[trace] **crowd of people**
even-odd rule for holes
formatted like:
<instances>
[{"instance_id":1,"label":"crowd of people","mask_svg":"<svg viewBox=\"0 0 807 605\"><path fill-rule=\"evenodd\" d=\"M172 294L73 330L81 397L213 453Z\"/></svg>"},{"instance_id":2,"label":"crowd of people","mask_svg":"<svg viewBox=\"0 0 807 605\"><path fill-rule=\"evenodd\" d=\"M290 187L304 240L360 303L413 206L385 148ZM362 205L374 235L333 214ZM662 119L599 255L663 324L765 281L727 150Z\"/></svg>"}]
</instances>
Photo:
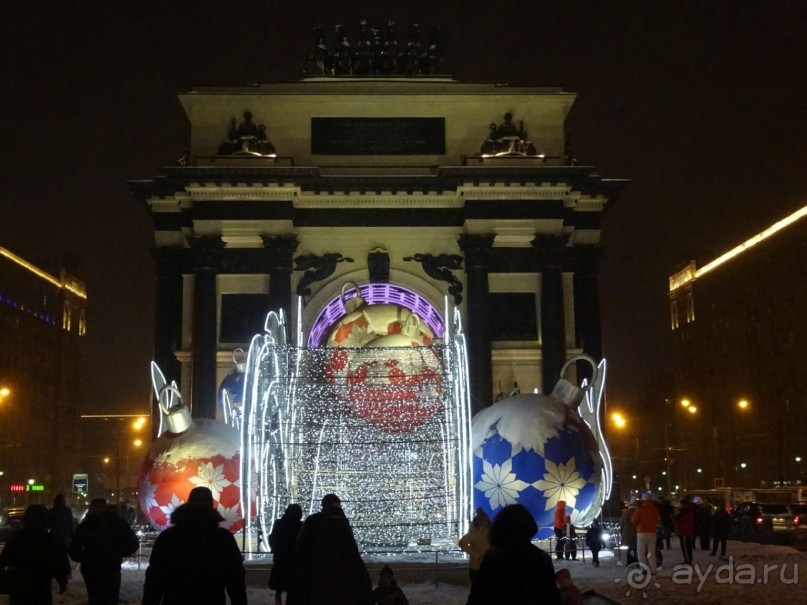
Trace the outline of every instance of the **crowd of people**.
<instances>
[{"instance_id":1,"label":"crowd of people","mask_svg":"<svg viewBox=\"0 0 807 605\"><path fill-rule=\"evenodd\" d=\"M622 513L620 528L622 546L627 547L627 564L644 563L653 573L663 563L663 550L672 550L671 538L673 531L678 538L683 564L693 565L693 551L697 544L701 550L710 550L711 556L721 556L726 556L726 544L730 531L731 521L729 513L725 506L717 506L704 502L698 497L685 496L677 508L666 498L647 493L641 500L633 499Z\"/></svg>"},{"instance_id":2,"label":"crowd of people","mask_svg":"<svg viewBox=\"0 0 807 605\"><path fill-rule=\"evenodd\" d=\"M86 517L77 525L63 495L59 494L54 499L52 509L39 504L28 506L23 514L22 527L10 535L0 555L0 567L6 570L9 605L50 605L52 601L52 581L57 583L60 595L64 593L72 573L70 560L80 564L79 568L86 587L89 605L117 605L120 593L122 560L136 551L140 542L130 525L120 514L117 505L108 505L105 499L92 499Z\"/></svg>"},{"instance_id":3,"label":"crowd of people","mask_svg":"<svg viewBox=\"0 0 807 605\"><path fill-rule=\"evenodd\" d=\"M65 591L71 572L70 559L78 564L88 594L88 605L119 605L122 559L138 550L139 542L124 511L100 498L92 501L86 517L77 525L61 494L50 509L34 504L25 511L22 528L11 535L0 555L0 567L13 569L15 579L10 592L10 605L51 604L54 579L61 595ZM381 568L375 588L363 561L350 524L337 494L326 494L321 501L321 510L304 519L301 506L291 503L274 525L268 541L274 558L268 586L274 591L275 604L296 605L409 605L389 566ZM143 605L192 603L218 605L226 603L225 594L232 605L247 605L244 559L233 535L219 524L224 520L215 508L212 491L204 486L192 489L186 502L172 511L170 527L159 534L153 546L143 588ZM466 534L457 543L469 557L470 590L467 605L529 604L540 594L544 604L571 605L583 602L580 592L574 585L568 568L555 572L551 554L532 543L538 528L530 511L519 504L506 505L492 519L479 507ZM627 547L627 564L642 563L651 574L661 565L664 550L672 550L671 533L677 534L684 564L691 564L695 546L724 556L731 522L727 511L685 496L676 509L669 500L647 493L641 500L633 499L621 514L621 544ZM554 515L555 559L571 561L577 558L578 538L564 501L559 501ZM599 566L599 552L604 546L602 525L595 519L583 537L594 566Z\"/></svg>"}]
</instances>

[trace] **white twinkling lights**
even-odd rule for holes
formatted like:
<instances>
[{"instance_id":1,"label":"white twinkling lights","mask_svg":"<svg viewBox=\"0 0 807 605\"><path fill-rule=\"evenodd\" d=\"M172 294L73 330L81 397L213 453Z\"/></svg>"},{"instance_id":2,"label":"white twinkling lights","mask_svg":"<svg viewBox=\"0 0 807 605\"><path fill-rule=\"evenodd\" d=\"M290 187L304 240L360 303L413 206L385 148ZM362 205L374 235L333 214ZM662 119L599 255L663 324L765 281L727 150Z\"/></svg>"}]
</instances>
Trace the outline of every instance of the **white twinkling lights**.
<instances>
[{"instance_id":1,"label":"white twinkling lights","mask_svg":"<svg viewBox=\"0 0 807 605\"><path fill-rule=\"evenodd\" d=\"M329 492L337 493L363 547L405 548L412 544L453 544L463 534L471 514L470 414L465 346L459 314L453 309L452 329L444 344L425 347L367 347L359 349L307 348L287 344L285 317L271 313L267 319L266 334L255 337L250 348L245 386L242 432L242 510L251 510L251 498L257 498L258 521L265 539L273 522L290 502L299 502L307 513L318 510L320 497ZM257 496L247 486L258 485Z\"/></svg>"}]
</instances>

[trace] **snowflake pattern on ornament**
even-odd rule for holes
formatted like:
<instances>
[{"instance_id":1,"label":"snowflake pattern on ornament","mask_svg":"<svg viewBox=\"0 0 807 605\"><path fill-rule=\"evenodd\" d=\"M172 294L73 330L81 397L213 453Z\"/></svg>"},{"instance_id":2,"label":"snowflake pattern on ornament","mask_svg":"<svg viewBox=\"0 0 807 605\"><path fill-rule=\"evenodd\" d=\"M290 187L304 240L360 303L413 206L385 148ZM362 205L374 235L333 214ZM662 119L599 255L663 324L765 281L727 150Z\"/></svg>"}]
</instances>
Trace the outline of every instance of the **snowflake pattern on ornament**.
<instances>
[{"instance_id":1,"label":"snowflake pattern on ornament","mask_svg":"<svg viewBox=\"0 0 807 605\"><path fill-rule=\"evenodd\" d=\"M488 461L483 461L483 473L480 481L475 484L475 488L485 493L485 497L489 499L490 506L492 510L511 504L517 503L519 493L530 485L516 478L516 474L512 472L512 459L507 459L500 465L491 465Z\"/></svg>"},{"instance_id":2,"label":"snowflake pattern on ornament","mask_svg":"<svg viewBox=\"0 0 807 605\"><path fill-rule=\"evenodd\" d=\"M224 519L219 525L224 528L228 528L240 522L241 521L240 510L240 505L236 505L232 507L218 506L217 510Z\"/></svg>"},{"instance_id":3,"label":"snowflake pattern on ornament","mask_svg":"<svg viewBox=\"0 0 807 605\"><path fill-rule=\"evenodd\" d=\"M565 463L554 464L551 460L545 460L546 472L541 480L537 481L532 484L535 488L544 491L547 499L546 510L556 508L558 501L565 501L569 507L574 507L578 493L587 483L575 470L575 461L573 456Z\"/></svg>"},{"instance_id":4,"label":"snowflake pattern on ornament","mask_svg":"<svg viewBox=\"0 0 807 605\"><path fill-rule=\"evenodd\" d=\"M159 506L159 508L165 516L170 522L170 515L180 506L185 502L179 498L178 498L176 494L172 494L172 497L170 502L163 506Z\"/></svg>"},{"instance_id":5,"label":"snowflake pattern on ornament","mask_svg":"<svg viewBox=\"0 0 807 605\"><path fill-rule=\"evenodd\" d=\"M192 477L188 480L196 486L208 487L211 491L216 502L220 501L222 491L232 483L226 479L223 472L224 466L223 464L214 467L212 463L208 462L201 464L198 469L197 476Z\"/></svg>"},{"instance_id":6,"label":"snowflake pattern on ornament","mask_svg":"<svg viewBox=\"0 0 807 605\"><path fill-rule=\"evenodd\" d=\"M159 507L155 496L158 485L147 481L140 486L142 493L142 497L144 501L146 509L150 509L153 507Z\"/></svg>"}]
</instances>

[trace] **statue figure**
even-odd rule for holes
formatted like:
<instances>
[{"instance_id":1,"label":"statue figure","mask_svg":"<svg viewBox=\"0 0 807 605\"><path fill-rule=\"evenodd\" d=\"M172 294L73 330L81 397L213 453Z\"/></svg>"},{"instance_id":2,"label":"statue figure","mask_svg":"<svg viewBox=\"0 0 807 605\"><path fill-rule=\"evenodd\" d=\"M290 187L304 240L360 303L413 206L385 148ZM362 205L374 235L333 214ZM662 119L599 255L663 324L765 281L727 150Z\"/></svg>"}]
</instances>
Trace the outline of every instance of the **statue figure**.
<instances>
[{"instance_id":1,"label":"statue figure","mask_svg":"<svg viewBox=\"0 0 807 605\"><path fill-rule=\"evenodd\" d=\"M325 75L330 69L330 58L325 41L325 35L322 27L317 26L312 29L312 50L308 60L315 65L321 74Z\"/></svg>"},{"instance_id":2,"label":"statue figure","mask_svg":"<svg viewBox=\"0 0 807 605\"><path fill-rule=\"evenodd\" d=\"M310 285L315 282L326 278L334 273L337 264L341 262L354 262L354 259L344 256L339 253L327 253L321 256L318 256L314 254L302 255L295 258L295 271L305 271L299 282L296 289L298 296L302 296L304 299L310 296L312 292Z\"/></svg>"},{"instance_id":3,"label":"statue figure","mask_svg":"<svg viewBox=\"0 0 807 605\"><path fill-rule=\"evenodd\" d=\"M218 155L227 155L240 152L248 154L261 156L275 154L275 147L267 140L266 127L262 124L258 125L253 120L253 114L249 111L244 111L243 119L239 124L233 116L228 132L228 139L219 146Z\"/></svg>"},{"instance_id":4,"label":"statue figure","mask_svg":"<svg viewBox=\"0 0 807 605\"><path fill-rule=\"evenodd\" d=\"M352 53L351 46L347 38L347 34L345 28L341 25L336 25L335 30L335 34L338 42L332 53L332 58L331 69L332 75L347 75L352 73Z\"/></svg>"},{"instance_id":5,"label":"statue figure","mask_svg":"<svg viewBox=\"0 0 807 605\"><path fill-rule=\"evenodd\" d=\"M420 72L420 64L422 57L421 45L419 40L420 36L420 25L416 23L412 23L409 27L406 47L400 57L399 66L402 73L409 75L418 75Z\"/></svg>"},{"instance_id":6,"label":"statue figure","mask_svg":"<svg viewBox=\"0 0 807 605\"><path fill-rule=\"evenodd\" d=\"M512 114L508 111L504 116L504 120L498 127L498 135L500 139L507 136L519 136L519 131L515 124L512 121Z\"/></svg>"},{"instance_id":7,"label":"statue figure","mask_svg":"<svg viewBox=\"0 0 807 605\"><path fill-rule=\"evenodd\" d=\"M443 58L442 41L442 29L436 26L431 28L430 34L429 45L421 60L421 72L424 74L436 74L441 63Z\"/></svg>"},{"instance_id":8,"label":"statue figure","mask_svg":"<svg viewBox=\"0 0 807 605\"><path fill-rule=\"evenodd\" d=\"M258 140L266 140L265 126L253 123L253 114L249 111L245 111L243 115L243 120L236 126L236 121L233 117L231 127L229 133L230 140L237 140L246 137L253 137Z\"/></svg>"},{"instance_id":9,"label":"statue figure","mask_svg":"<svg viewBox=\"0 0 807 605\"><path fill-rule=\"evenodd\" d=\"M383 49L381 53L381 60L380 73L385 74L394 74L398 73L398 44L395 35L395 22L390 20L387 25Z\"/></svg>"},{"instance_id":10,"label":"statue figure","mask_svg":"<svg viewBox=\"0 0 807 605\"><path fill-rule=\"evenodd\" d=\"M517 126L513 119L512 112L508 112L504 114L504 121L498 125L491 123L489 127L490 131L489 136L482 145L480 153L486 156L501 156L505 155L516 156L539 156L535 146L528 138L528 134L524 127L524 121L520 119Z\"/></svg>"},{"instance_id":11,"label":"statue figure","mask_svg":"<svg viewBox=\"0 0 807 605\"><path fill-rule=\"evenodd\" d=\"M360 39L353 53L353 74L358 75L366 75L371 73L373 60L373 47L371 39L372 33L366 20L362 20L360 24Z\"/></svg>"},{"instance_id":12,"label":"statue figure","mask_svg":"<svg viewBox=\"0 0 807 605\"><path fill-rule=\"evenodd\" d=\"M499 142L498 128L495 123L491 123L489 127L490 131L489 136L483 144L480 152L484 155L494 155L500 151Z\"/></svg>"}]
</instances>

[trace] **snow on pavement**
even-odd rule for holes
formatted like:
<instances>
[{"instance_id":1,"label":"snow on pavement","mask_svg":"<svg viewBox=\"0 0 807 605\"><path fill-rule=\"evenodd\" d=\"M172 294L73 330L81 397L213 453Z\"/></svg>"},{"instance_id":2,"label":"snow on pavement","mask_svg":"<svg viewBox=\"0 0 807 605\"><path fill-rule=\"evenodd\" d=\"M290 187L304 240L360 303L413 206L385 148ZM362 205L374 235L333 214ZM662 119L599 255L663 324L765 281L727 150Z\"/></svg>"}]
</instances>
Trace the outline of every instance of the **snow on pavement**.
<instances>
[{"instance_id":1,"label":"snow on pavement","mask_svg":"<svg viewBox=\"0 0 807 605\"><path fill-rule=\"evenodd\" d=\"M623 563L610 552L601 553L601 566L594 568L589 557L575 561L555 561L555 569L568 568L580 590L595 590L625 604L646 603L665 605L681 604L716 605L738 603L745 605L788 605L807 602L807 554L786 546L764 545L729 541L727 559L710 556L709 551L695 550L695 567L676 566L683 560L678 549L664 551L665 563L655 575L646 580L643 575L629 578ZM393 568L411 605L465 605L468 594L466 563L460 555L440 555L436 566L434 553L394 556L370 556L366 558L373 580L377 581L377 570L386 563ZM131 605L140 604L145 567L134 562L124 564L121 598ZM273 593L266 585L266 570L257 571L254 563L248 563L249 602L253 604L273 603ZM54 605L83 605L87 603L86 594L79 572L75 570L65 595L54 595ZM8 596L0 596L0 605L8 603Z\"/></svg>"}]
</instances>

